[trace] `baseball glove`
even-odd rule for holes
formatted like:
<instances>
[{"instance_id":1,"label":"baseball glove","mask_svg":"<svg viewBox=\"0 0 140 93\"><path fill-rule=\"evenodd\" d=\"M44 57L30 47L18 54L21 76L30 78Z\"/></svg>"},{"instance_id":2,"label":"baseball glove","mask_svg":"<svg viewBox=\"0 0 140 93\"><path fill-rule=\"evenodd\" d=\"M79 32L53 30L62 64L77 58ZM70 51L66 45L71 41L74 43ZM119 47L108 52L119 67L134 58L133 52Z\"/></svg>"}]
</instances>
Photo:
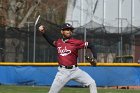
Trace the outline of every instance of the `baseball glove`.
<instances>
[{"instance_id":1,"label":"baseball glove","mask_svg":"<svg viewBox=\"0 0 140 93\"><path fill-rule=\"evenodd\" d=\"M90 62L91 65L96 66L97 61L94 57L90 57L86 55L85 58L88 62Z\"/></svg>"}]
</instances>

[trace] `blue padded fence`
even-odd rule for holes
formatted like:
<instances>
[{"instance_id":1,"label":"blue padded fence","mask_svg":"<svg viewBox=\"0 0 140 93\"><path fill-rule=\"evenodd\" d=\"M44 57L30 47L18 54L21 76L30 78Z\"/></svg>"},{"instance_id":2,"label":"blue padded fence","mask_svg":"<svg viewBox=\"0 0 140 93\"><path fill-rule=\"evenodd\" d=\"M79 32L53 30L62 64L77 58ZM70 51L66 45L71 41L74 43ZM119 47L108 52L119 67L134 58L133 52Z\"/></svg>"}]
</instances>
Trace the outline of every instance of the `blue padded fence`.
<instances>
[{"instance_id":1,"label":"blue padded fence","mask_svg":"<svg viewBox=\"0 0 140 93\"><path fill-rule=\"evenodd\" d=\"M13 85L13 84L16 85L51 85L55 76L55 75L57 72L57 67L43 66L0 66L0 84ZM140 84L140 67L105 67L106 66L101 67L81 66L80 68L82 69L91 75L91 77L95 79L97 86L139 86ZM70 86L80 85L80 84L74 81L71 81L66 84Z\"/></svg>"}]
</instances>

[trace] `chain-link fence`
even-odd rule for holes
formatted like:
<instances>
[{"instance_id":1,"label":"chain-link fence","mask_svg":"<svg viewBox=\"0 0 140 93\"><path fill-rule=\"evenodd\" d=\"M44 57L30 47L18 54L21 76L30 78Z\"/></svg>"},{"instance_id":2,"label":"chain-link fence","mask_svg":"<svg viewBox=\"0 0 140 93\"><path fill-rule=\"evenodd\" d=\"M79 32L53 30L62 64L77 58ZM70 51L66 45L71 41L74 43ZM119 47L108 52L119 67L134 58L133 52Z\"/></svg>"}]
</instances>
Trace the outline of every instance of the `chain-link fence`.
<instances>
[{"instance_id":1,"label":"chain-link fence","mask_svg":"<svg viewBox=\"0 0 140 93\"><path fill-rule=\"evenodd\" d=\"M34 23L31 24L25 27L20 29L16 28L8 27L0 27L0 31L1 35L0 40L0 61L11 62L33 62L33 53L35 53L35 61L37 62L56 61L57 61L56 50L56 49L49 45L38 31L36 31L36 35L35 42L36 43L35 52L34 51ZM52 35L52 37L57 38L59 34L57 34L59 29L59 26L55 24L49 22L48 21L46 26L47 28L47 33L51 35ZM37 26L36 26L37 28L39 27ZM54 34L56 36L53 36Z\"/></svg>"},{"instance_id":2,"label":"chain-link fence","mask_svg":"<svg viewBox=\"0 0 140 93\"><path fill-rule=\"evenodd\" d=\"M74 32L73 37L80 39L85 40L95 45L95 48L97 52L99 62L114 62L112 61L119 62L133 62L135 57L134 58L135 55L133 54L135 50L132 48L135 46L140 46L139 41L140 43L139 36L139 28L137 27L132 26L128 26L124 28L112 27L104 27L103 25L97 24L101 26L94 28L88 28L85 26L77 28L76 28ZM57 52L55 48L48 44L46 40L44 39L39 31L36 32L36 36L35 40L36 46L34 52L34 32L35 34L34 27L34 23L33 23L28 24L24 28L20 28L4 27L0 27L0 61L5 62L33 62L33 53L35 53L35 62L57 62ZM47 21L43 23L47 28L47 34L49 34L52 38L57 39L61 37L60 30L60 26L56 24ZM82 51L79 51L79 56L78 61L82 62L85 61L84 58L85 55L84 50L80 50ZM122 30L122 33L109 33L108 30L116 30L114 31ZM89 50L88 49L87 55L88 55L92 56ZM42 23L39 23L36 27L38 30L38 26Z\"/></svg>"}]
</instances>

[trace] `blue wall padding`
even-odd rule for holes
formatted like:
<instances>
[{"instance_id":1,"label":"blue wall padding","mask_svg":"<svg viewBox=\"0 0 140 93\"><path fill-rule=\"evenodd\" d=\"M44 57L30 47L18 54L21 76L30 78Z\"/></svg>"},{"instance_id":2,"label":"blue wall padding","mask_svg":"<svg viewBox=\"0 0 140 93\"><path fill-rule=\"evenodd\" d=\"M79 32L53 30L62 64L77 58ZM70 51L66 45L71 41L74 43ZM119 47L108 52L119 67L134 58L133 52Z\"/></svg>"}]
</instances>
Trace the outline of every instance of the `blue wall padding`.
<instances>
[{"instance_id":1,"label":"blue wall padding","mask_svg":"<svg viewBox=\"0 0 140 93\"><path fill-rule=\"evenodd\" d=\"M57 67L43 66L0 66L0 84L4 84L11 85L15 84L16 85L51 85L56 74L58 70L57 71ZM132 86L134 85L139 86L140 84L140 67L93 67L89 66L85 67L83 66L79 67L88 73L89 73L91 77L95 79L97 86ZM80 85L79 83L72 81L71 81L66 84L70 86Z\"/></svg>"}]
</instances>

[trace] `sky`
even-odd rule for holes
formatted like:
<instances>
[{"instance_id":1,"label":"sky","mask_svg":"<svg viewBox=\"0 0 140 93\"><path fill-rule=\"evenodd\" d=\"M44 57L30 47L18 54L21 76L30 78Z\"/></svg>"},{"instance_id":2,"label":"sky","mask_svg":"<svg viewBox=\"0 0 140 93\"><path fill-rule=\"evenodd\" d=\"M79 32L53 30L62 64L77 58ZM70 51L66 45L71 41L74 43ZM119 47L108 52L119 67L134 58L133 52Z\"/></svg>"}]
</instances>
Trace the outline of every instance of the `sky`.
<instances>
[{"instance_id":1,"label":"sky","mask_svg":"<svg viewBox=\"0 0 140 93\"><path fill-rule=\"evenodd\" d=\"M97 23L102 24L106 26L121 27L125 27L131 24L134 26L139 27L140 27L140 11L139 13L140 5L140 0L68 0L68 4L66 18L66 22L70 23L75 27L83 26L91 21L93 21ZM119 25L118 23L119 21Z\"/></svg>"}]
</instances>

